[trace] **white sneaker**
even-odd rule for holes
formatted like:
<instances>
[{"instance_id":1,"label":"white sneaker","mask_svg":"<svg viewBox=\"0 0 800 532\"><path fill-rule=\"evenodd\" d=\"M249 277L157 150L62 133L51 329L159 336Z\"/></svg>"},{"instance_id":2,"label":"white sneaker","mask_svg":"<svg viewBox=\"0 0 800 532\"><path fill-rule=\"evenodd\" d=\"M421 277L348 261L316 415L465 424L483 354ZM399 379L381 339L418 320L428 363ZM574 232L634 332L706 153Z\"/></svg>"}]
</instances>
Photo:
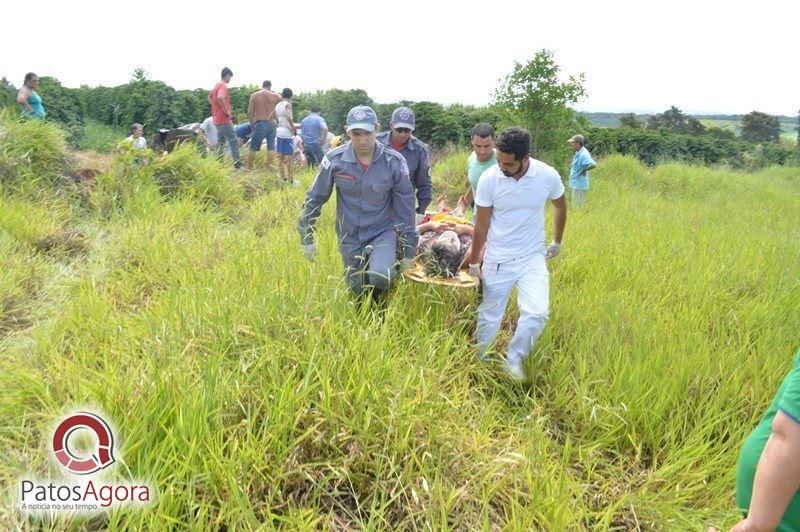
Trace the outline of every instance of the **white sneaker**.
<instances>
[{"instance_id":1,"label":"white sneaker","mask_svg":"<svg viewBox=\"0 0 800 532\"><path fill-rule=\"evenodd\" d=\"M526 376L521 363L518 362L514 363L506 361L505 372L515 381L521 382L526 380Z\"/></svg>"}]
</instances>

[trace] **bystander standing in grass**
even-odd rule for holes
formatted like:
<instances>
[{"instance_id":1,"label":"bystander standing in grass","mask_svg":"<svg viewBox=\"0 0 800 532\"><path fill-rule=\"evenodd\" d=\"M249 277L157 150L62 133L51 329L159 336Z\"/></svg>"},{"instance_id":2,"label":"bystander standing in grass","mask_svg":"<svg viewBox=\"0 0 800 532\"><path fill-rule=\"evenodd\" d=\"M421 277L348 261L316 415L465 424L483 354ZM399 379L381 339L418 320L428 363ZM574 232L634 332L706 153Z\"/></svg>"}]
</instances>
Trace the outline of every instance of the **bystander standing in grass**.
<instances>
[{"instance_id":1,"label":"bystander standing in grass","mask_svg":"<svg viewBox=\"0 0 800 532\"><path fill-rule=\"evenodd\" d=\"M293 181L293 170L292 165L294 154L294 141L293 137L298 133L294 123L292 102L293 92L290 88L284 88L281 94L282 99L275 107L275 111L277 119L277 149L279 161L279 173L284 182L296 186L299 184Z\"/></svg>"},{"instance_id":2,"label":"bystander standing in grass","mask_svg":"<svg viewBox=\"0 0 800 532\"><path fill-rule=\"evenodd\" d=\"M134 149L145 149L147 146L146 140L143 134L143 128L142 124L134 123L131 128L131 135L125 139L127 143L128 142L132 145Z\"/></svg>"},{"instance_id":3,"label":"bystander standing in grass","mask_svg":"<svg viewBox=\"0 0 800 532\"><path fill-rule=\"evenodd\" d=\"M262 84L261 90L254 92L250 97L248 105L248 118L253 127L250 148L247 154L246 167L252 170L254 154L260 150L262 144L266 140L267 150L267 159L266 164L268 168L272 166L272 154L276 149L275 145L277 125L275 114L275 107L281 100L281 96L271 90L271 81L265 80Z\"/></svg>"},{"instance_id":4,"label":"bystander standing in grass","mask_svg":"<svg viewBox=\"0 0 800 532\"><path fill-rule=\"evenodd\" d=\"M390 124L390 131L378 134L376 138L382 144L399 152L405 158L408 168L411 181L416 193L417 201L416 213L424 214L427 207L431 203L432 196L430 158L428 148L426 144L413 136L413 131L415 127L415 117L413 111L407 107L397 107L392 114Z\"/></svg>"},{"instance_id":5,"label":"bystander standing in grass","mask_svg":"<svg viewBox=\"0 0 800 532\"><path fill-rule=\"evenodd\" d=\"M569 178L569 185L571 190L572 202L573 207L580 208L584 207L586 203L589 186L589 170L593 169L596 165L585 145L585 139L583 135L575 135L567 141L575 152L572 160Z\"/></svg>"},{"instance_id":6,"label":"bystander standing in grass","mask_svg":"<svg viewBox=\"0 0 800 532\"><path fill-rule=\"evenodd\" d=\"M756 532L776 530L783 531L800 530L800 350L795 357L791 370L782 383L776 396L759 423L744 443L740 453L737 471L737 504L745 513L746 517L732 529L736 532Z\"/></svg>"},{"instance_id":7,"label":"bystander standing in grass","mask_svg":"<svg viewBox=\"0 0 800 532\"><path fill-rule=\"evenodd\" d=\"M304 151L308 166L316 166L320 163L325 152L323 144L327 138L328 132L328 128L327 124L321 115L321 108L317 105L312 105L310 109L310 114L300 122L300 127L301 135L304 147Z\"/></svg>"},{"instance_id":8,"label":"bystander standing in grass","mask_svg":"<svg viewBox=\"0 0 800 532\"><path fill-rule=\"evenodd\" d=\"M372 108L365 106L351 108L347 118L347 131L352 141L327 153L322 159L319 172L307 195L298 224L303 254L310 260L314 260L316 253L314 229L322 207L329 199L335 185L337 195L336 230L347 283L355 294L360 295L371 289L374 298L387 291L395 278L399 230L404 267L410 267L414 256L418 237L414 222L414 194L405 160L400 154L376 142L377 117Z\"/></svg>"},{"instance_id":9,"label":"bystander standing in grass","mask_svg":"<svg viewBox=\"0 0 800 532\"><path fill-rule=\"evenodd\" d=\"M34 73L31 72L26 74L23 85L18 91L16 100L21 109L21 117L26 118L45 119L46 113L41 98L36 91L39 83L39 77Z\"/></svg>"},{"instance_id":10,"label":"bystander standing in grass","mask_svg":"<svg viewBox=\"0 0 800 532\"><path fill-rule=\"evenodd\" d=\"M223 154L221 147L226 141L230 149L234 164L237 169L241 167L239 145L236 134L234 130L232 112L228 86L233 74L230 68L224 67L221 73L221 79L212 90L209 95L209 100L212 110L213 123L220 138L217 150L219 155Z\"/></svg>"},{"instance_id":11,"label":"bystander standing in grass","mask_svg":"<svg viewBox=\"0 0 800 532\"><path fill-rule=\"evenodd\" d=\"M530 135L524 128L512 127L501 132L496 142L498 165L487 170L480 178L475 198L477 213L470 259L470 274L481 277L483 282L483 300L479 306L477 324L478 357L482 359L499 330L511 290L515 285L518 290L519 317L514 335L508 347L505 370L516 380L525 379L523 363L544 327L549 313L549 274L545 259L556 257L559 252L566 222L567 210L563 184L557 171L544 163L530 157ZM548 200L553 203L555 210L555 237L551 244L545 248L545 207ZM478 262L485 242L487 246L482 269Z\"/></svg>"}]
</instances>

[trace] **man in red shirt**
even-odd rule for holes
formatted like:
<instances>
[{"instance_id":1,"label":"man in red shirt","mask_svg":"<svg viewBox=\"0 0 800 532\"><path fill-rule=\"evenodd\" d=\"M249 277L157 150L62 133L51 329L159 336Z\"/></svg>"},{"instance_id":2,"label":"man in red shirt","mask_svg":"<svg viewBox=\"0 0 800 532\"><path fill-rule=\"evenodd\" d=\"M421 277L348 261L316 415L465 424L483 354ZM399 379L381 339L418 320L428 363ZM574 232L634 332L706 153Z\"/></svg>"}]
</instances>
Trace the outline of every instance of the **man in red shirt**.
<instances>
[{"instance_id":1,"label":"man in red shirt","mask_svg":"<svg viewBox=\"0 0 800 532\"><path fill-rule=\"evenodd\" d=\"M232 112L229 93L227 84L229 83L233 75L231 68L225 67L221 73L221 81L217 83L213 89L209 94L209 101L211 105L212 113L212 120L216 128L220 138L217 148L218 154L222 155L225 140L228 143L235 166L238 170L241 166L240 155L238 142L233 125Z\"/></svg>"}]
</instances>

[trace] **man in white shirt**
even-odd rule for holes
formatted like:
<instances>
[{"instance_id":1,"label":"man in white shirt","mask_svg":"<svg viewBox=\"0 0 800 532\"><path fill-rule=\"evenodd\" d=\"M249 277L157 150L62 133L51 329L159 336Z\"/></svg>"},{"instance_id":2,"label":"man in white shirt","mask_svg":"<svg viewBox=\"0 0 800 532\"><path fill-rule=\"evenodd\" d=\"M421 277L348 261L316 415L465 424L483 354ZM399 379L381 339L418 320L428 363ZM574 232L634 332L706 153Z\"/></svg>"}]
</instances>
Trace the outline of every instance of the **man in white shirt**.
<instances>
[{"instance_id":1,"label":"man in white shirt","mask_svg":"<svg viewBox=\"0 0 800 532\"><path fill-rule=\"evenodd\" d=\"M202 134L205 140L206 150L209 153L213 152L217 147L218 143L218 134L216 126L213 123L213 117L208 117L199 125L198 132Z\"/></svg>"},{"instance_id":2,"label":"man in white shirt","mask_svg":"<svg viewBox=\"0 0 800 532\"><path fill-rule=\"evenodd\" d=\"M135 149L145 149L147 145L146 140L143 135L143 126L138 123L133 123L131 130L131 136L127 137L126 141L131 143Z\"/></svg>"},{"instance_id":3,"label":"man in white shirt","mask_svg":"<svg viewBox=\"0 0 800 532\"><path fill-rule=\"evenodd\" d=\"M544 163L530 157L530 135L524 128L512 127L501 132L495 143L497 164L486 170L480 177L474 199L477 211L470 262L470 273L483 279L483 299L478 309L477 331L478 355L481 360L499 330L511 290L516 285L518 289L518 305L520 314L515 333L508 347L506 371L516 380L525 380L523 363L543 329L549 313L549 274L545 260L555 257L559 252L567 216L567 207L564 186L557 171ZM545 248L545 206L549 199L554 204L554 241ZM485 242L487 246L482 269L477 261Z\"/></svg>"}]
</instances>

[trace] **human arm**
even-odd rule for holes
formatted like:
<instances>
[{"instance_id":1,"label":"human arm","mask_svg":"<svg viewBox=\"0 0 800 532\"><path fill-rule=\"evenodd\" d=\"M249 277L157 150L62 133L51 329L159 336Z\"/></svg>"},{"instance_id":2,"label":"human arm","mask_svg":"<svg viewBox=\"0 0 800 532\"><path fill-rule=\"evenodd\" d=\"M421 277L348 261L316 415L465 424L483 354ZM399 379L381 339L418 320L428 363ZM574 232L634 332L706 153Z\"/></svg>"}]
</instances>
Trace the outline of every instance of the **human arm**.
<instances>
[{"instance_id":1,"label":"human arm","mask_svg":"<svg viewBox=\"0 0 800 532\"><path fill-rule=\"evenodd\" d=\"M216 98L222 113L232 119L232 110L230 106L230 102L228 96L229 93L226 85L221 85L217 91Z\"/></svg>"},{"instance_id":2,"label":"human arm","mask_svg":"<svg viewBox=\"0 0 800 532\"><path fill-rule=\"evenodd\" d=\"M417 202L418 204L416 211L419 214L424 214L431 201L432 197L431 175L430 158L428 150L426 146L422 145L423 153L417 166L413 180L412 180L416 189Z\"/></svg>"},{"instance_id":3,"label":"human arm","mask_svg":"<svg viewBox=\"0 0 800 532\"><path fill-rule=\"evenodd\" d=\"M289 125L294 135L298 135L297 129L295 126L293 116L293 107L291 102L287 102L286 111L286 117Z\"/></svg>"},{"instance_id":4,"label":"human arm","mask_svg":"<svg viewBox=\"0 0 800 532\"><path fill-rule=\"evenodd\" d=\"M322 132L320 145L325 146L327 141L327 136L329 132L326 122L322 121Z\"/></svg>"},{"instance_id":5,"label":"human arm","mask_svg":"<svg viewBox=\"0 0 800 532\"><path fill-rule=\"evenodd\" d=\"M561 244L567 219L567 208L566 195L563 194L558 198L551 200L554 208L554 240L557 244Z\"/></svg>"},{"instance_id":6,"label":"human arm","mask_svg":"<svg viewBox=\"0 0 800 532\"><path fill-rule=\"evenodd\" d=\"M394 215L394 223L401 233L403 238L403 255L405 259L413 259L418 241L418 232L415 223L415 212L414 207L415 201L413 188L408 173L408 168L404 159L400 156L392 176L393 180L392 197L392 208Z\"/></svg>"},{"instance_id":7,"label":"human arm","mask_svg":"<svg viewBox=\"0 0 800 532\"><path fill-rule=\"evenodd\" d=\"M323 157L319 171L310 189L308 190L298 223L298 229L300 236L302 245L314 245L314 232L316 222L321 212L322 207L329 199L333 190L332 164L327 157Z\"/></svg>"},{"instance_id":8,"label":"human arm","mask_svg":"<svg viewBox=\"0 0 800 532\"><path fill-rule=\"evenodd\" d=\"M467 192L462 196L464 199L467 206L472 205L474 201L474 199L471 185L470 185L468 181Z\"/></svg>"},{"instance_id":9,"label":"human arm","mask_svg":"<svg viewBox=\"0 0 800 532\"><path fill-rule=\"evenodd\" d=\"M23 85L18 91L16 100L22 107L28 111L32 111L32 107L30 105L27 101L31 94L30 90L27 86Z\"/></svg>"},{"instance_id":10,"label":"human arm","mask_svg":"<svg viewBox=\"0 0 800 532\"><path fill-rule=\"evenodd\" d=\"M251 125L254 126L256 122L255 118L254 105L254 94L250 96L248 104L247 113L248 120Z\"/></svg>"},{"instance_id":11,"label":"human arm","mask_svg":"<svg viewBox=\"0 0 800 532\"><path fill-rule=\"evenodd\" d=\"M780 409L773 420L772 431L757 465L748 515L731 530L737 532L757 532L774 530L779 524L791 500L800 488L800 422Z\"/></svg>"},{"instance_id":12,"label":"human arm","mask_svg":"<svg viewBox=\"0 0 800 532\"><path fill-rule=\"evenodd\" d=\"M584 149L581 155L580 163L581 165L579 173L581 176L585 176L588 171L596 167L596 163L587 151Z\"/></svg>"},{"instance_id":13,"label":"human arm","mask_svg":"<svg viewBox=\"0 0 800 532\"><path fill-rule=\"evenodd\" d=\"M480 250L482 250L486 242L490 222L490 218L492 210L492 206L481 206L476 204L477 209L472 245L470 251L469 264L472 265L480 263Z\"/></svg>"}]
</instances>

